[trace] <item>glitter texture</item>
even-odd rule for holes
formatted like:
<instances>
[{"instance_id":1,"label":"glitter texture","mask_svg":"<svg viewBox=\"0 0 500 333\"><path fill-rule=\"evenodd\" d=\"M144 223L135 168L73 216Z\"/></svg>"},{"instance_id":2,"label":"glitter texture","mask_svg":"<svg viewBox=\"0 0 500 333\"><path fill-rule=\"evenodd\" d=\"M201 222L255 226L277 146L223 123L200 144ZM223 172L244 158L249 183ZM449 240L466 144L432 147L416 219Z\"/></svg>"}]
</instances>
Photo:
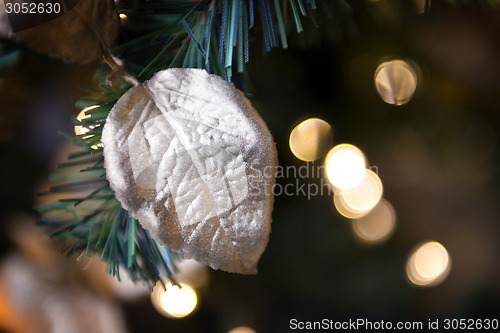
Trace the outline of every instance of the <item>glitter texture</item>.
<instances>
[{"instance_id":1,"label":"glitter texture","mask_svg":"<svg viewBox=\"0 0 500 333\"><path fill-rule=\"evenodd\" d=\"M103 132L105 165L110 186L125 209L147 229L155 240L188 258L197 260L214 268L232 272L248 274L256 273L258 260L264 251L269 239L273 199L272 192L277 164L277 154L272 136L263 121L242 93L229 83L219 77L198 69L169 69L157 73L152 79L129 90L115 105L108 116Z\"/></svg>"}]
</instances>

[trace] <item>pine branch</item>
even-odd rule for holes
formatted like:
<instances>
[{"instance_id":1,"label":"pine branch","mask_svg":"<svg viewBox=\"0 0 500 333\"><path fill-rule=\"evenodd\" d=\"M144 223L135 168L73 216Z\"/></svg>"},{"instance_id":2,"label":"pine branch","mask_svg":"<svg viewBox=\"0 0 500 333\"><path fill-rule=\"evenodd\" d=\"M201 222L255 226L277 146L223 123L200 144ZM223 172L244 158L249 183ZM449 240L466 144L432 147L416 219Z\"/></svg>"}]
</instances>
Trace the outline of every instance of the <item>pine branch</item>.
<instances>
[{"instance_id":1,"label":"pine branch","mask_svg":"<svg viewBox=\"0 0 500 333\"><path fill-rule=\"evenodd\" d=\"M58 165L60 170L79 168L65 173L57 173L50 177L52 181L63 182L51 187L44 195L57 195L62 198L53 203L36 207L42 215L40 225L53 239L61 239L71 242L66 254L85 254L90 256L97 254L108 263L108 273L119 277L120 268L127 270L132 281L139 281L152 287L160 280L163 284L165 278L175 283L172 273L175 268L174 261L180 259L167 248L158 246L146 230L121 207L106 179L103 164L102 145L99 145L102 133L102 128L107 115L119 96L127 90L113 90L106 86L95 98L90 97L84 104L104 103L102 105L86 112L91 117L83 119L80 125L92 129L83 135L65 134L73 143L81 147L79 151L72 153L68 156L69 161Z\"/></svg>"},{"instance_id":2,"label":"pine branch","mask_svg":"<svg viewBox=\"0 0 500 333\"><path fill-rule=\"evenodd\" d=\"M141 81L148 80L155 72L172 67L203 68L230 81L234 73L243 73L249 60L249 49L253 31L261 31L265 50L277 47L288 48L287 34L290 30L303 31L306 20L318 27L315 11L328 17L351 16L353 10L347 1L301 0L201 0L194 2L183 0L123 0L118 3L119 11L127 15L119 45L111 53L124 62L124 71ZM108 262L108 272L119 277L119 268L126 269L133 281L141 281L152 286L166 278L172 280L172 272L175 268L174 262L180 258L165 247L158 246L145 229L123 209L106 180L101 140L102 129L111 108L131 85L120 78L115 79L111 87L106 84L109 67L96 73L100 80L99 90L77 103L78 108L94 105L100 106L86 112L90 117L74 123L89 129L84 136L73 134L65 134L80 150L69 155L69 161L58 166L62 171L78 168L76 172L56 173L50 178L60 183L51 188L47 194L63 195L59 201L37 208L43 215L41 224L52 237L69 241L68 254L96 254ZM6 54L0 57L0 64L11 64L14 55Z\"/></svg>"},{"instance_id":3,"label":"pine branch","mask_svg":"<svg viewBox=\"0 0 500 333\"><path fill-rule=\"evenodd\" d=\"M230 80L234 72L242 73L249 60L249 31L256 28L256 10L258 12L266 50L280 46L287 48L287 20L282 10L282 4L285 8L288 1L292 9L293 19L299 32L302 31L302 20L318 7L314 0L284 0L280 6L280 0L201 0L197 2L163 0L134 2L125 1L119 2L119 10L127 15L127 22L124 27L126 36L136 36L113 50L113 54L126 61L129 72L141 80L146 80L158 71L171 67L205 68L208 72L216 74Z\"/></svg>"}]
</instances>

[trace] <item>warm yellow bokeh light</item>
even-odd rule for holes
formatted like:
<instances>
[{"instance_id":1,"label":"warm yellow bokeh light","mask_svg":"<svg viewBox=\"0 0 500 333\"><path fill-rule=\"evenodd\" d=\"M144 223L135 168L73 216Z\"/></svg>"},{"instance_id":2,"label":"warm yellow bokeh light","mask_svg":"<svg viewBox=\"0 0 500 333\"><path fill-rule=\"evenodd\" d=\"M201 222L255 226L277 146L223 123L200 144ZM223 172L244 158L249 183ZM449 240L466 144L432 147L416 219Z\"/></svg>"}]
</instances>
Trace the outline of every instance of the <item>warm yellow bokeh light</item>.
<instances>
[{"instance_id":1,"label":"warm yellow bokeh light","mask_svg":"<svg viewBox=\"0 0 500 333\"><path fill-rule=\"evenodd\" d=\"M400 60L391 60L393 61L384 62L378 66L375 75L375 86L381 98L388 104L402 105L410 101L416 89L418 79L416 71L411 65L404 61Z\"/></svg>"},{"instance_id":2,"label":"warm yellow bokeh light","mask_svg":"<svg viewBox=\"0 0 500 333\"><path fill-rule=\"evenodd\" d=\"M369 210L361 212L352 210L347 206L344 204L341 195L335 193L333 201L336 208L339 213L340 214L345 217L351 219L358 219L366 215L370 212Z\"/></svg>"},{"instance_id":3,"label":"warm yellow bokeh light","mask_svg":"<svg viewBox=\"0 0 500 333\"><path fill-rule=\"evenodd\" d=\"M95 144L90 147L95 150L96 150L100 148L103 148L104 146L105 145L101 142L97 143L99 144Z\"/></svg>"},{"instance_id":4,"label":"warm yellow bokeh light","mask_svg":"<svg viewBox=\"0 0 500 333\"><path fill-rule=\"evenodd\" d=\"M207 284L210 277L209 273L208 266L202 264L195 260L191 259L184 259L176 264L177 271L173 275L175 281L182 283L186 283L194 288L198 288L203 286Z\"/></svg>"},{"instance_id":5,"label":"warm yellow bokeh light","mask_svg":"<svg viewBox=\"0 0 500 333\"><path fill-rule=\"evenodd\" d=\"M359 148L349 144L341 144L334 147L328 154L325 161L327 176L330 182L337 188L343 190L353 188L361 183L365 176L366 161L364 155Z\"/></svg>"},{"instance_id":6,"label":"warm yellow bokeh light","mask_svg":"<svg viewBox=\"0 0 500 333\"><path fill-rule=\"evenodd\" d=\"M240 326L241 327L236 327L227 332L229 333L257 333L256 331L248 327Z\"/></svg>"},{"instance_id":7,"label":"warm yellow bokeh light","mask_svg":"<svg viewBox=\"0 0 500 333\"><path fill-rule=\"evenodd\" d=\"M181 288L171 284L167 284L165 291L160 284L156 285L151 295L152 302L157 311L163 315L173 318L179 318L186 317L194 311L197 305L197 295L193 288L186 284L180 282Z\"/></svg>"},{"instance_id":8,"label":"warm yellow bokeh light","mask_svg":"<svg viewBox=\"0 0 500 333\"><path fill-rule=\"evenodd\" d=\"M421 286L434 286L442 282L449 274L451 263L448 253L444 247L439 242L427 242L414 251L407 261L407 275L409 279L413 284Z\"/></svg>"},{"instance_id":9,"label":"warm yellow bokeh light","mask_svg":"<svg viewBox=\"0 0 500 333\"><path fill-rule=\"evenodd\" d=\"M356 212L364 212L369 211L379 203L383 193L383 187L380 179L377 174L370 170L366 169L365 172L365 176L359 184L349 189L341 190L340 198L344 206L350 210Z\"/></svg>"},{"instance_id":10,"label":"warm yellow bokeh light","mask_svg":"<svg viewBox=\"0 0 500 333\"><path fill-rule=\"evenodd\" d=\"M360 240L367 243L380 243L388 239L394 231L396 224L396 216L395 211L391 204L383 198L379 203L364 216L352 221L351 225L354 233L357 237Z\"/></svg>"},{"instance_id":11,"label":"warm yellow bokeh light","mask_svg":"<svg viewBox=\"0 0 500 333\"><path fill-rule=\"evenodd\" d=\"M123 13L120 13L119 15L120 19L124 20L125 19L127 18L127 15Z\"/></svg>"},{"instance_id":12,"label":"warm yellow bokeh light","mask_svg":"<svg viewBox=\"0 0 500 333\"><path fill-rule=\"evenodd\" d=\"M92 116L88 114L85 112L96 108L100 106L98 105L94 105L85 108L81 110L76 119L81 122L83 119L87 119L91 117ZM89 131L90 129L86 127L79 125L74 126L75 135L83 135Z\"/></svg>"},{"instance_id":13,"label":"warm yellow bokeh light","mask_svg":"<svg viewBox=\"0 0 500 333\"><path fill-rule=\"evenodd\" d=\"M333 132L331 126L323 120L316 118L312 118L304 121L297 125L291 132L289 140L289 145L292 152L298 159L305 161L314 161L324 156L333 143Z\"/></svg>"}]
</instances>

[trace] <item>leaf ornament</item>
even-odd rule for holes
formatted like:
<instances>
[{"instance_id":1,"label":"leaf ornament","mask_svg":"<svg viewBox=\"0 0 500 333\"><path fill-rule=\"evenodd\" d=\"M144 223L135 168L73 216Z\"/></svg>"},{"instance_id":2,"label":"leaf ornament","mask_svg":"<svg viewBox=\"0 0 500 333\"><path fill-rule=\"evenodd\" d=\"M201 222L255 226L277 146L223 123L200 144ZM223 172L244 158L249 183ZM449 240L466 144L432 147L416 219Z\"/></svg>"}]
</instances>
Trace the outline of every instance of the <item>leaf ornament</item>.
<instances>
[{"instance_id":1,"label":"leaf ornament","mask_svg":"<svg viewBox=\"0 0 500 333\"><path fill-rule=\"evenodd\" d=\"M180 253L183 257L195 259L216 269L243 274L257 273L257 264L269 240L277 155L273 138L264 122L241 92L218 76L210 75L204 70L175 68L158 72L150 80L132 88L120 98L110 112L103 129L104 158L107 178L122 206L148 230L156 241Z\"/></svg>"}]
</instances>

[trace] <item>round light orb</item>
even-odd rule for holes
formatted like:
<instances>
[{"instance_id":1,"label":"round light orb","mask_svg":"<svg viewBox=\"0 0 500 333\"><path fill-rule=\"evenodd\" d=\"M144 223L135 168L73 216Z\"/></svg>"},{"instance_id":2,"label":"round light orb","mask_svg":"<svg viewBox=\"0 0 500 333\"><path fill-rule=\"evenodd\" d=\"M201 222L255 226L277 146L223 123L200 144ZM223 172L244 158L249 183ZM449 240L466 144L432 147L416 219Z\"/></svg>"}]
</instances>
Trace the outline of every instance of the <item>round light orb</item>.
<instances>
[{"instance_id":1,"label":"round light orb","mask_svg":"<svg viewBox=\"0 0 500 333\"><path fill-rule=\"evenodd\" d=\"M384 62L379 65L375 73L375 86L381 98L388 104L401 105L405 104L410 101L413 96L417 86L418 76L414 68L406 62L402 60L391 60L393 61Z\"/></svg>"},{"instance_id":2,"label":"round light orb","mask_svg":"<svg viewBox=\"0 0 500 333\"><path fill-rule=\"evenodd\" d=\"M332 184L337 188L343 190L353 188L361 183L365 176L366 161L364 155L359 148L349 144L341 144L334 147L328 154L325 161L327 177Z\"/></svg>"},{"instance_id":3,"label":"round light orb","mask_svg":"<svg viewBox=\"0 0 500 333\"><path fill-rule=\"evenodd\" d=\"M297 125L291 132L289 140L289 145L292 152L298 159L305 161L314 161L324 156L333 143L333 134L332 127L324 120L316 118L310 118Z\"/></svg>"},{"instance_id":4,"label":"round light orb","mask_svg":"<svg viewBox=\"0 0 500 333\"><path fill-rule=\"evenodd\" d=\"M383 199L373 208L366 215L352 221L351 226L354 233L359 240L366 243L380 243L388 239L393 234L396 224L396 214L394 209L390 203L387 200Z\"/></svg>"},{"instance_id":5,"label":"round light orb","mask_svg":"<svg viewBox=\"0 0 500 333\"><path fill-rule=\"evenodd\" d=\"M209 279L209 273L208 266L202 264L195 260L191 259L183 259L182 261L176 262L177 272L174 272L173 276L175 281L188 284L194 288L198 288L203 286L207 284Z\"/></svg>"},{"instance_id":6,"label":"round light orb","mask_svg":"<svg viewBox=\"0 0 500 333\"><path fill-rule=\"evenodd\" d=\"M186 284L180 282L181 288L176 285L174 285L170 284L166 284L166 289L164 290L160 283L156 285L151 294L151 301L157 311L164 316L172 318L182 318L187 316L195 310L197 305L197 295L193 288Z\"/></svg>"},{"instance_id":7,"label":"round light orb","mask_svg":"<svg viewBox=\"0 0 500 333\"><path fill-rule=\"evenodd\" d=\"M342 202L349 210L356 212L364 212L369 211L378 204L382 197L383 191L382 182L376 173L365 168L365 176L359 184L354 187L348 189L342 190L340 194Z\"/></svg>"},{"instance_id":8,"label":"round light orb","mask_svg":"<svg viewBox=\"0 0 500 333\"><path fill-rule=\"evenodd\" d=\"M122 300L131 301L135 301L146 296L150 293L150 288L147 286L140 283L135 283L130 279L126 278L119 280L114 276L105 274L105 269L103 269L99 271L105 276L112 293L118 298ZM103 264L106 268L106 263L102 262L102 266Z\"/></svg>"},{"instance_id":9,"label":"round light orb","mask_svg":"<svg viewBox=\"0 0 500 333\"><path fill-rule=\"evenodd\" d=\"M445 280L449 273L451 265L451 261L449 255L444 246L437 242L427 242L419 247L412 253L407 262L407 275L409 280L414 284L420 286L434 286L439 284Z\"/></svg>"},{"instance_id":10,"label":"round light orb","mask_svg":"<svg viewBox=\"0 0 500 333\"><path fill-rule=\"evenodd\" d=\"M335 207L339 214L349 219L358 219L368 214L369 212L370 211L365 211L363 212L351 210L343 201L340 194L335 194L333 199Z\"/></svg>"},{"instance_id":11,"label":"round light orb","mask_svg":"<svg viewBox=\"0 0 500 333\"><path fill-rule=\"evenodd\" d=\"M243 326L239 326L234 328L227 332L230 333L257 333L256 331L251 328Z\"/></svg>"}]
</instances>

